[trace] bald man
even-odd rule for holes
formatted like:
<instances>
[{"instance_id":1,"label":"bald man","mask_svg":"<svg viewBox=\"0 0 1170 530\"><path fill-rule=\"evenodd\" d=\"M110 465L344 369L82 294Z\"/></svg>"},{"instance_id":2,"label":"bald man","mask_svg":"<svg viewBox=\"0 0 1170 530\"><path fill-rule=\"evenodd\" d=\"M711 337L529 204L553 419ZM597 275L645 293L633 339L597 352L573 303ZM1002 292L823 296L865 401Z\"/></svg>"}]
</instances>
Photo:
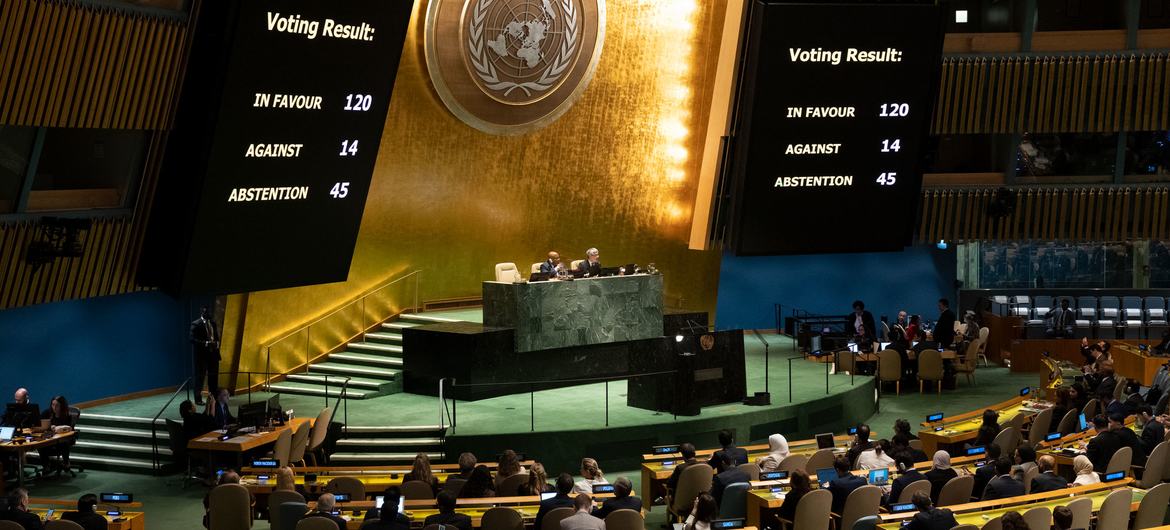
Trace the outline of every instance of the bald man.
<instances>
[{"instance_id":1,"label":"bald man","mask_svg":"<svg viewBox=\"0 0 1170 530\"><path fill-rule=\"evenodd\" d=\"M558 252L554 251L550 251L548 254L548 258L545 262L541 263L539 271L541 273L550 274L555 274L562 270L561 260Z\"/></svg>"},{"instance_id":2,"label":"bald man","mask_svg":"<svg viewBox=\"0 0 1170 530\"><path fill-rule=\"evenodd\" d=\"M1061 490L1068 487L1068 481L1063 477L1055 473L1056 465L1056 459L1051 455L1044 455L1039 458L1038 465L1040 473L1032 480L1030 492L1034 494L1038 493Z\"/></svg>"},{"instance_id":3,"label":"bald man","mask_svg":"<svg viewBox=\"0 0 1170 530\"><path fill-rule=\"evenodd\" d=\"M29 393L27 389L23 388L18 388L14 394L14 402L20 404L27 404L29 401Z\"/></svg>"}]
</instances>

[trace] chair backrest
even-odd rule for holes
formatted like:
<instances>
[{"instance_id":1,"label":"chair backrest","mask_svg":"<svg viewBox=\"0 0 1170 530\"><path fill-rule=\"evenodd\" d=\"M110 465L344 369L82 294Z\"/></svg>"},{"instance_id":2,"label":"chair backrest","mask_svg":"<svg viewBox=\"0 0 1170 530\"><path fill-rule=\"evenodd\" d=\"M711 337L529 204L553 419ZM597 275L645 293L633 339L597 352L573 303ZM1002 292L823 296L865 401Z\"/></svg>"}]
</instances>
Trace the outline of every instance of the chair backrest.
<instances>
[{"instance_id":1,"label":"chair backrest","mask_svg":"<svg viewBox=\"0 0 1170 530\"><path fill-rule=\"evenodd\" d=\"M746 517L746 494L751 485L747 482L740 482L738 483L733 483L725 487L719 505L719 519L740 518Z\"/></svg>"},{"instance_id":2,"label":"chair backrest","mask_svg":"<svg viewBox=\"0 0 1170 530\"><path fill-rule=\"evenodd\" d=\"M1126 471L1128 474L1132 461L1133 451L1131 447L1121 447L1111 456L1106 469L1106 474L1113 473L1120 471Z\"/></svg>"},{"instance_id":3,"label":"chair backrest","mask_svg":"<svg viewBox=\"0 0 1170 530\"><path fill-rule=\"evenodd\" d=\"M850 351L844 351L835 353L837 365L836 369L838 373L855 373L855 354Z\"/></svg>"},{"instance_id":4,"label":"chair backrest","mask_svg":"<svg viewBox=\"0 0 1170 530\"><path fill-rule=\"evenodd\" d=\"M306 503L303 495L295 491L271 491L268 496L268 503L269 521L273 530L277 530L282 528L281 514L280 507L285 503Z\"/></svg>"},{"instance_id":5,"label":"chair backrest","mask_svg":"<svg viewBox=\"0 0 1170 530\"><path fill-rule=\"evenodd\" d=\"M950 479L943 487L940 492L937 504L939 507L968 503L972 494L974 483L974 475L961 475Z\"/></svg>"},{"instance_id":6,"label":"chair backrest","mask_svg":"<svg viewBox=\"0 0 1170 530\"><path fill-rule=\"evenodd\" d=\"M173 460L175 463L186 466L187 445L187 441L184 434L182 424L170 419L165 419L168 436L168 444L172 452Z\"/></svg>"},{"instance_id":7,"label":"chair backrest","mask_svg":"<svg viewBox=\"0 0 1170 530\"><path fill-rule=\"evenodd\" d=\"M1144 497L1140 502L1133 526L1133 530L1140 530L1162 526L1170 499L1170 484L1162 483L1148 489Z\"/></svg>"},{"instance_id":8,"label":"chair backrest","mask_svg":"<svg viewBox=\"0 0 1170 530\"><path fill-rule=\"evenodd\" d=\"M581 259L580 259L576 260L572 260L570 263L570 269L572 270L576 270L581 266L579 265L585 261Z\"/></svg>"},{"instance_id":9,"label":"chair backrest","mask_svg":"<svg viewBox=\"0 0 1170 530\"><path fill-rule=\"evenodd\" d=\"M1025 494L1030 494L1030 490L1033 479L1037 477L1039 473L1039 468L1035 466L1032 466L1025 471L1023 475L1023 482L1025 490Z\"/></svg>"},{"instance_id":10,"label":"chair backrest","mask_svg":"<svg viewBox=\"0 0 1170 530\"><path fill-rule=\"evenodd\" d=\"M292 432L288 428L279 433L273 448L273 458L278 461L280 466L284 466L288 465L291 448Z\"/></svg>"},{"instance_id":11,"label":"chair backrest","mask_svg":"<svg viewBox=\"0 0 1170 530\"><path fill-rule=\"evenodd\" d=\"M13 521L5 520L0 520L0 530L24 530L23 526Z\"/></svg>"},{"instance_id":12,"label":"chair backrest","mask_svg":"<svg viewBox=\"0 0 1170 530\"><path fill-rule=\"evenodd\" d=\"M980 327L978 334L978 339L981 344L980 352L982 352L985 347L990 331L988 327Z\"/></svg>"},{"instance_id":13,"label":"chair backrest","mask_svg":"<svg viewBox=\"0 0 1170 530\"><path fill-rule=\"evenodd\" d=\"M483 514L481 521L481 530L524 530L523 517L514 509L506 507L493 507Z\"/></svg>"},{"instance_id":14,"label":"chair backrest","mask_svg":"<svg viewBox=\"0 0 1170 530\"><path fill-rule=\"evenodd\" d=\"M856 520L866 516L877 515L880 507L882 491L878 486L866 485L853 490L847 498L841 516L840 528L851 528Z\"/></svg>"},{"instance_id":15,"label":"chair backrest","mask_svg":"<svg viewBox=\"0 0 1170 530\"><path fill-rule=\"evenodd\" d=\"M1165 320L1167 312L1165 299L1161 297L1146 297L1144 300L1144 304L1147 316L1150 320Z\"/></svg>"},{"instance_id":16,"label":"chair backrest","mask_svg":"<svg viewBox=\"0 0 1170 530\"><path fill-rule=\"evenodd\" d=\"M913 449L919 451L923 451L923 444L921 439L914 438L909 441L909 446Z\"/></svg>"},{"instance_id":17,"label":"chair backrest","mask_svg":"<svg viewBox=\"0 0 1170 530\"><path fill-rule=\"evenodd\" d=\"M897 351L890 349L885 349L878 353L879 363L879 379L884 382L900 380L902 373L901 358Z\"/></svg>"},{"instance_id":18,"label":"chair backrest","mask_svg":"<svg viewBox=\"0 0 1170 530\"><path fill-rule=\"evenodd\" d=\"M804 466L806 472L812 475L818 470L833 467L835 456L832 448L818 449L812 456L810 456Z\"/></svg>"},{"instance_id":19,"label":"chair backrest","mask_svg":"<svg viewBox=\"0 0 1170 530\"><path fill-rule=\"evenodd\" d=\"M645 526L645 522L641 514L637 511L630 509L619 509L608 514L604 520L605 524L607 530L644 530Z\"/></svg>"},{"instance_id":20,"label":"chair backrest","mask_svg":"<svg viewBox=\"0 0 1170 530\"><path fill-rule=\"evenodd\" d=\"M1018 445L1019 436L1014 427L1006 426L994 437L992 444L999 446L1003 454L1007 455L1014 451Z\"/></svg>"},{"instance_id":21,"label":"chair backrest","mask_svg":"<svg viewBox=\"0 0 1170 530\"><path fill-rule=\"evenodd\" d=\"M505 262L503 263L497 263L494 268L495 272L495 280L498 282L514 283L520 279L520 275L515 263L509 262Z\"/></svg>"},{"instance_id":22,"label":"chair backrest","mask_svg":"<svg viewBox=\"0 0 1170 530\"><path fill-rule=\"evenodd\" d=\"M443 490L456 495L457 495L462 488L466 483L468 479L456 478L451 478L446 481Z\"/></svg>"},{"instance_id":23,"label":"chair backrest","mask_svg":"<svg viewBox=\"0 0 1170 530\"><path fill-rule=\"evenodd\" d=\"M805 494L798 502L795 514L793 529L825 530L829 528L832 499L832 495L827 489L817 489Z\"/></svg>"},{"instance_id":24,"label":"chair backrest","mask_svg":"<svg viewBox=\"0 0 1170 530\"><path fill-rule=\"evenodd\" d=\"M1071 528L1085 529L1089 529L1093 510L1093 503L1091 498L1082 497L1073 500L1066 505L1073 514L1073 519Z\"/></svg>"},{"instance_id":25,"label":"chair backrest","mask_svg":"<svg viewBox=\"0 0 1170 530\"><path fill-rule=\"evenodd\" d=\"M1053 297L1049 296L1035 296L1033 307L1038 318L1049 312L1053 307Z\"/></svg>"},{"instance_id":26,"label":"chair backrest","mask_svg":"<svg viewBox=\"0 0 1170 530\"><path fill-rule=\"evenodd\" d=\"M1057 429L1063 436L1073 433L1078 430L1078 415L1079 411L1074 408L1067 411L1063 418L1061 419Z\"/></svg>"},{"instance_id":27,"label":"chair backrest","mask_svg":"<svg viewBox=\"0 0 1170 530\"><path fill-rule=\"evenodd\" d=\"M1122 529L1127 528L1129 520L1133 489L1127 488L1123 488L1115 490L1108 495L1100 507L1098 515L1097 528L1104 529Z\"/></svg>"},{"instance_id":28,"label":"chair backrest","mask_svg":"<svg viewBox=\"0 0 1170 530\"><path fill-rule=\"evenodd\" d=\"M515 496L519 495L520 487L526 484L530 476L526 473L517 473L517 474L509 476L502 480L496 490L496 495L505 497L510 496Z\"/></svg>"},{"instance_id":29,"label":"chair backrest","mask_svg":"<svg viewBox=\"0 0 1170 530\"><path fill-rule=\"evenodd\" d=\"M214 530L248 530L252 524L251 497L246 487L239 484L221 484L212 489L209 495L209 529Z\"/></svg>"},{"instance_id":30,"label":"chair backrest","mask_svg":"<svg viewBox=\"0 0 1170 530\"><path fill-rule=\"evenodd\" d=\"M672 499L672 508L675 513L687 513L691 508L695 499L700 493L710 491L713 475L713 469L707 464L701 463L692 465L684 469L678 481L676 490Z\"/></svg>"},{"instance_id":31,"label":"chair backrest","mask_svg":"<svg viewBox=\"0 0 1170 530\"><path fill-rule=\"evenodd\" d=\"M1123 393L1128 383L1128 379L1124 377L1117 377L1117 382L1113 390L1113 395L1115 400L1121 401L1123 398Z\"/></svg>"},{"instance_id":32,"label":"chair backrest","mask_svg":"<svg viewBox=\"0 0 1170 530\"><path fill-rule=\"evenodd\" d=\"M876 515L872 515L857 519L853 525L852 530L875 530L880 521L880 517Z\"/></svg>"},{"instance_id":33,"label":"chair backrest","mask_svg":"<svg viewBox=\"0 0 1170 530\"><path fill-rule=\"evenodd\" d=\"M434 492L430 484L420 480L411 480L402 483L400 487L401 495L407 500L426 500L435 498Z\"/></svg>"},{"instance_id":34,"label":"chair backrest","mask_svg":"<svg viewBox=\"0 0 1170 530\"><path fill-rule=\"evenodd\" d=\"M1047 529L1052 526L1052 515L1050 509L1046 507L1038 507L1027 510L1023 513L1023 517L1029 528L1038 530Z\"/></svg>"},{"instance_id":35,"label":"chair backrest","mask_svg":"<svg viewBox=\"0 0 1170 530\"><path fill-rule=\"evenodd\" d=\"M1002 530L1002 516L996 517L990 520L982 526L982 530Z\"/></svg>"},{"instance_id":36,"label":"chair backrest","mask_svg":"<svg viewBox=\"0 0 1170 530\"><path fill-rule=\"evenodd\" d=\"M43 530L85 530L81 525L73 521L61 519L53 519L44 522Z\"/></svg>"},{"instance_id":37,"label":"chair backrest","mask_svg":"<svg viewBox=\"0 0 1170 530\"><path fill-rule=\"evenodd\" d=\"M1051 431L1054 408L1047 408L1036 414L1029 431L1028 442L1034 446L1044 441L1046 435Z\"/></svg>"},{"instance_id":38,"label":"chair backrest","mask_svg":"<svg viewBox=\"0 0 1170 530\"><path fill-rule=\"evenodd\" d=\"M279 527L275 523L271 525L271 530L295 530L296 526L308 511L307 504L301 500L294 502L286 502L279 504L277 510L279 523Z\"/></svg>"},{"instance_id":39,"label":"chair backrest","mask_svg":"<svg viewBox=\"0 0 1170 530\"><path fill-rule=\"evenodd\" d=\"M1170 445L1166 442L1160 442L1149 454L1145 463L1143 475L1138 484L1142 489L1149 489L1161 483L1170 457Z\"/></svg>"},{"instance_id":40,"label":"chair backrest","mask_svg":"<svg viewBox=\"0 0 1170 530\"><path fill-rule=\"evenodd\" d=\"M1012 417L1006 424L1014 428L1015 428L1017 435L1023 432L1025 423L1028 418L1029 417L1021 413L1018 413Z\"/></svg>"},{"instance_id":41,"label":"chair backrest","mask_svg":"<svg viewBox=\"0 0 1170 530\"><path fill-rule=\"evenodd\" d=\"M289 457L289 462L293 463L304 461L304 455L308 445L310 430L308 422L301 422L297 427L291 438Z\"/></svg>"},{"instance_id":42,"label":"chair backrest","mask_svg":"<svg viewBox=\"0 0 1170 530\"><path fill-rule=\"evenodd\" d=\"M1096 398L1090 398L1086 403L1082 410L1087 420L1091 419L1097 415L1099 406L1099 400Z\"/></svg>"},{"instance_id":43,"label":"chair backrest","mask_svg":"<svg viewBox=\"0 0 1170 530\"><path fill-rule=\"evenodd\" d=\"M758 481L760 476L760 469L758 465L751 462L746 462L748 463L741 464L737 466L740 470L744 472L749 476L751 481Z\"/></svg>"},{"instance_id":44,"label":"chair backrest","mask_svg":"<svg viewBox=\"0 0 1170 530\"><path fill-rule=\"evenodd\" d=\"M536 274L535 273L540 273L540 269L543 262L536 262L538 263L533 263L530 268L530 273Z\"/></svg>"},{"instance_id":45,"label":"chair backrest","mask_svg":"<svg viewBox=\"0 0 1170 530\"><path fill-rule=\"evenodd\" d=\"M791 472L797 469L801 469L806 467L805 465L809 457L802 455L791 454L784 458L778 465L776 471L786 471Z\"/></svg>"},{"instance_id":46,"label":"chair backrest","mask_svg":"<svg viewBox=\"0 0 1170 530\"><path fill-rule=\"evenodd\" d=\"M337 523L330 519L323 517L306 517L308 518L303 518L297 522L295 530L345 530L343 529L339 529Z\"/></svg>"},{"instance_id":47,"label":"chair backrest","mask_svg":"<svg viewBox=\"0 0 1170 530\"><path fill-rule=\"evenodd\" d=\"M968 370L973 370L977 367L978 355L983 348L981 340L975 339L968 344L964 352L963 367Z\"/></svg>"},{"instance_id":48,"label":"chair backrest","mask_svg":"<svg viewBox=\"0 0 1170 530\"><path fill-rule=\"evenodd\" d=\"M943 362L939 351L931 349L927 349L918 354L919 372L919 378L924 380L937 381L942 379L943 375Z\"/></svg>"},{"instance_id":49,"label":"chair backrest","mask_svg":"<svg viewBox=\"0 0 1170 530\"><path fill-rule=\"evenodd\" d=\"M929 480L923 479L911 483L904 487L897 500L898 503L905 503L910 502L914 494L918 492L923 492L929 494L931 490L931 484Z\"/></svg>"},{"instance_id":50,"label":"chair backrest","mask_svg":"<svg viewBox=\"0 0 1170 530\"><path fill-rule=\"evenodd\" d=\"M356 501L365 500L366 496L365 485L357 478L349 476L342 476L331 479L325 486L324 491L330 493L342 493L349 494L351 499Z\"/></svg>"},{"instance_id":51,"label":"chair backrest","mask_svg":"<svg viewBox=\"0 0 1170 530\"><path fill-rule=\"evenodd\" d=\"M1131 310L1135 309L1140 310L1144 307L1143 306L1142 298L1137 296L1126 296L1122 298L1122 306L1127 310Z\"/></svg>"},{"instance_id":52,"label":"chair backrest","mask_svg":"<svg viewBox=\"0 0 1170 530\"><path fill-rule=\"evenodd\" d=\"M570 507L560 507L552 510L545 514L542 520L541 528L536 530L560 530L562 520L572 516L575 512L574 508Z\"/></svg>"},{"instance_id":53,"label":"chair backrest","mask_svg":"<svg viewBox=\"0 0 1170 530\"><path fill-rule=\"evenodd\" d=\"M333 412L331 407L326 407L321 410L313 424L310 435L307 450L311 452L316 450L322 446L326 439Z\"/></svg>"},{"instance_id":54,"label":"chair backrest","mask_svg":"<svg viewBox=\"0 0 1170 530\"><path fill-rule=\"evenodd\" d=\"M962 524L957 526L956 526L949 530L979 530L978 526L971 524Z\"/></svg>"}]
</instances>

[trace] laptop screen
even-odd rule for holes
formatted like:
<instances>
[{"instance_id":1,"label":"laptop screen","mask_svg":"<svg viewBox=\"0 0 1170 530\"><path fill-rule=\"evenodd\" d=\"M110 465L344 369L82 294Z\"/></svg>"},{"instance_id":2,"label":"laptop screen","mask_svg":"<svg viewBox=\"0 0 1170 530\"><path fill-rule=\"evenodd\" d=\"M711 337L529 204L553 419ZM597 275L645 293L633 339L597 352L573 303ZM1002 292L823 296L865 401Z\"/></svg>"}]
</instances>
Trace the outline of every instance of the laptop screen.
<instances>
[{"instance_id":1,"label":"laptop screen","mask_svg":"<svg viewBox=\"0 0 1170 530\"><path fill-rule=\"evenodd\" d=\"M837 471L833 468L825 468L816 470L816 475L817 479L823 486L827 487L827 484L832 480L838 478Z\"/></svg>"},{"instance_id":2,"label":"laptop screen","mask_svg":"<svg viewBox=\"0 0 1170 530\"><path fill-rule=\"evenodd\" d=\"M556 496L558 494L555 492L545 492L540 494L540 496L542 501L550 499Z\"/></svg>"},{"instance_id":3,"label":"laptop screen","mask_svg":"<svg viewBox=\"0 0 1170 530\"><path fill-rule=\"evenodd\" d=\"M8 441L12 440L15 432L15 427L8 426L10 427L0 427L0 441Z\"/></svg>"},{"instance_id":4,"label":"laptop screen","mask_svg":"<svg viewBox=\"0 0 1170 530\"><path fill-rule=\"evenodd\" d=\"M1080 413L1078 416L1079 424L1079 430L1084 431L1088 429L1088 424L1084 413Z\"/></svg>"},{"instance_id":5,"label":"laptop screen","mask_svg":"<svg viewBox=\"0 0 1170 530\"><path fill-rule=\"evenodd\" d=\"M833 433L823 433L821 434L817 434L815 437L817 443L818 449L825 449L834 447Z\"/></svg>"},{"instance_id":6,"label":"laptop screen","mask_svg":"<svg viewBox=\"0 0 1170 530\"><path fill-rule=\"evenodd\" d=\"M375 508L380 509L382 506L384 502L384 496L376 496L375 499Z\"/></svg>"},{"instance_id":7,"label":"laptop screen","mask_svg":"<svg viewBox=\"0 0 1170 530\"><path fill-rule=\"evenodd\" d=\"M872 485L885 485L888 481L889 469L874 469L869 471L869 483Z\"/></svg>"}]
</instances>

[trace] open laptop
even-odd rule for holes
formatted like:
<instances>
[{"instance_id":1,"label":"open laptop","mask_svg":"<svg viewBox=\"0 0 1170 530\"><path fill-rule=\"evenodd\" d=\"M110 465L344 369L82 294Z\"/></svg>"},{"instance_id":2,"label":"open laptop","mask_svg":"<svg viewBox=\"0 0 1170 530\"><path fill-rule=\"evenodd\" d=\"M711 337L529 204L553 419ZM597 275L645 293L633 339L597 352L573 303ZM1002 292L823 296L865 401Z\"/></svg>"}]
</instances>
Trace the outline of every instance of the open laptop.
<instances>
[{"instance_id":1,"label":"open laptop","mask_svg":"<svg viewBox=\"0 0 1170 530\"><path fill-rule=\"evenodd\" d=\"M834 447L834 437L832 433L823 433L815 435L815 439L817 443L818 449L829 449Z\"/></svg>"},{"instance_id":2,"label":"open laptop","mask_svg":"<svg viewBox=\"0 0 1170 530\"><path fill-rule=\"evenodd\" d=\"M0 427L0 442L8 442L12 440L15 434L15 427L7 426L5 427Z\"/></svg>"},{"instance_id":3,"label":"open laptop","mask_svg":"<svg viewBox=\"0 0 1170 530\"><path fill-rule=\"evenodd\" d=\"M384 503L384 496L379 495L375 497L375 508L380 510ZM404 512L404 506L405 496L399 496L398 505L397 510L400 514ZM543 501L543 495L542 498Z\"/></svg>"},{"instance_id":4,"label":"open laptop","mask_svg":"<svg viewBox=\"0 0 1170 530\"><path fill-rule=\"evenodd\" d=\"M889 477L889 470L885 468L873 469L869 471L868 478L869 485L882 486L888 485Z\"/></svg>"},{"instance_id":5,"label":"open laptop","mask_svg":"<svg viewBox=\"0 0 1170 530\"><path fill-rule=\"evenodd\" d=\"M835 468L824 468L816 470L816 474L817 480L821 485L822 488L827 488L831 480L838 478L838 475Z\"/></svg>"}]
</instances>

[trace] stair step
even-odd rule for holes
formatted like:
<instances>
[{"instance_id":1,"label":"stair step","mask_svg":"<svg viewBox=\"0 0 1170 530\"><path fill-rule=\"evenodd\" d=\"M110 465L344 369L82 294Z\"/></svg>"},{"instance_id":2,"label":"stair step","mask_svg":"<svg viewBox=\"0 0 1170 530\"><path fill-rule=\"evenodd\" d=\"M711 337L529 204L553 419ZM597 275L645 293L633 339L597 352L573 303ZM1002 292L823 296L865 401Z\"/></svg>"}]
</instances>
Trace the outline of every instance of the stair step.
<instances>
[{"instance_id":1,"label":"stair step","mask_svg":"<svg viewBox=\"0 0 1170 530\"><path fill-rule=\"evenodd\" d=\"M101 426L78 425L76 430L83 435L94 435L118 437L125 437L149 440L153 437L150 429L131 429ZM168 433L165 428L158 428L156 433L159 440L168 440Z\"/></svg>"},{"instance_id":2,"label":"stair step","mask_svg":"<svg viewBox=\"0 0 1170 530\"><path fill-rule=\"evenodd\" d=\"M399 426L347 426L347 434L391 434L414 433L432 433L446 430L438 425L433 425Z\"/></svg>"},{"instance_id":3,"label":"stair step","mask_svg":"<svg viewBox=\"0 0 1170 530\"><path fill-rule=\"evenodd\" d=\"M385 353L401 355L403 351L402 346L386 344L375 342L355 342L347 344L347 350L359 352L370 352Z\"/></svg>"},{"instance_id":4,"label":"stair step","mask_svg":"<svg viewBox=\"0 0 1170 530\"><path fill-rule=\"evenodd\" d=\"M399 316L399 321L405 321L427 323L441 323L460 322L463 320L444 317L433 316L424 314L403 314Z\"/></svg>"},{"instance_id":5,"label":"stair step","mask_svg":"<svg viewBox=\"0 0 1170 530\"><path fill-rule=\"evenodd\" d=\"M80 463L84 468L97 467L105 468L116 467L132 468L139 470L154 471L152 460L148 459L141 459L121 458L105 456L95 456L80 454L70 454L70 462L74 464ZM34 454L30 452L30 457Z\"/></svg>"},{"instance_id":6,"label":"stair step","mask_svg":"<svg viewBox=\"0 0 1170 530\"><path fill-rule=\"evenodd\" d=\"M402 340L402 336L400 333L384 332L371 332L364 335L365 340L383 343L388 343L401 344Z\"/></svg>"},{"instance_id":7,"label":"stair step","mask_svg":"<svg viewBox=\"0 0 1170 530\"><path fill-rule=\"evenodd\" d=\"M139 425L148 429L152 421L152 418L135 417L94 413L87 412L83 409L78 419L78 423L83 425L92 422L109 422L123 424L129 423ZM159 418L155 423L156 425L165 426L165 418Z\"/></svg>"},{"instance_id":8,"label":"stair step","mask_svg":"<svg viewBox=\"0 0 1170 530\"><path fill-rule=\"evenodd\" d=\"M428 446L441 445L444 441L440 438L424 437L426 438L347 438L336 441L337 447L387 447L410 446Z\"/></svg>"},{"instance_id":9,"label":"stair step","mask_svg":"<svg viewBox=\"0 0 1170 530\"><path fill-rule=\"evenodd\" d=\"M400 330L419 326L415 323L405 322L386 322L381 325L382 329L390 331L402 331Z\"/></svg>"},{"instance_id":10,"label":"stair step","mask_svg":"<svg viewBox=\"0 0 1170 530\"><path fill-rule=\"evenodd\" d=\"M341 396L341 388L338 386L330 386L326 392L325 386L306 383L296 383L282 382L270 386L270 392L319 396L325 396L327 392L330 397ZM377 391L373 391L349 388L347 391L347 397L354 399L363 399L379 395Z\"/></svg>"},{"instance_id":11,"label":"stair step","mask_svg":"<svg viewBox=\"0 0 1170 530\"><path fill-rule=\"evenodd\" d=\"M334 453L329 457L330 463L339 463L356 462L360 463L371 462L413 462L417 453L411 452L403 452L401 453ZM445 459L444 453L438 452L428 452L427 455L432 461Z\"/></svg>"},{"instance_id":12,"label":"stair step","mask_svg":"<svg viewBox=\"0 0 1170 530\"><path fill-rule=\"evenodd\" d=\"M310 365L309 374L316 373L343 374L354 376L359 376L367 378L373 378L391 380L395 380L399 378L401 374L401 370L376 367L335 362L327 362Z\"/></svg>"},{"instance_id":13,"label":"stair step","mask_svg":"<svg viewBox=\"0 0 1170 530\"><path fill-rule=\"evenodd\" d=\"M310 374L290 374L286 376L286 381L318 385L323 386L327 384L331 387L339 387L343 384L345 376L335 375L326 376L325 374ZM351 392L361 389L375 391L381 390L383 386L390 384L390 381L355 377L350 376L349 384L348 385Z\"/></svg>"},{"instance_id":14,"label":"stair step","mask_svg":"<svg viewBox=\"0 0 1170 530\"><path fill-rule=\"evenodd\" d=\"M329 354L329 360L334 361L338 361L392 368L401 368L404 361L400 358L395 358L372 354L348 352L335 353Z\"/></svg>"},{"instance_id":15,"label":"stair step","mask_svg":"<svg viewBox=\"0 0 1170 530\"><path fill-rule=\"evenodd\" d=\"M148 445L99 441L79 440L74 445L70 455L87 454L93 451L107 451L126 452L153 455L153 451L152 446ZM165 455L169 457L172 453L169 447L160 445L159 450L159 455Z\"/></svg>"}]
</instances>

